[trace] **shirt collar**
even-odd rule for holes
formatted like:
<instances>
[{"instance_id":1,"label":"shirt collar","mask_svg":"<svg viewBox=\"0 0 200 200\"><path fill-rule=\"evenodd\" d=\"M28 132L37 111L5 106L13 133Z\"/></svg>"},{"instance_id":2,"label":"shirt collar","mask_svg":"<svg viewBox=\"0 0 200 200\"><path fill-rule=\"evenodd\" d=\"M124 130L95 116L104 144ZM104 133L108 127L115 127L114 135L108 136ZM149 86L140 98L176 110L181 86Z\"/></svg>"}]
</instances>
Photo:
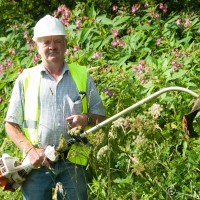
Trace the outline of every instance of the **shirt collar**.
<instances>
[{"instance_id":1,"label":"shirt collar","mask_svg":"<svg viewBox=\"0 0 200 200\"><path fill-rule=\"evenodd\" d=\"M61 74L62 76L64 73L68 73L69 69L67 65L66 61L64 61L64 65L63 70ZM43 72L47 73L47 71L42 63L39 65L40 74L41 73L45 73Z\"/></svg>"}]
</instances>

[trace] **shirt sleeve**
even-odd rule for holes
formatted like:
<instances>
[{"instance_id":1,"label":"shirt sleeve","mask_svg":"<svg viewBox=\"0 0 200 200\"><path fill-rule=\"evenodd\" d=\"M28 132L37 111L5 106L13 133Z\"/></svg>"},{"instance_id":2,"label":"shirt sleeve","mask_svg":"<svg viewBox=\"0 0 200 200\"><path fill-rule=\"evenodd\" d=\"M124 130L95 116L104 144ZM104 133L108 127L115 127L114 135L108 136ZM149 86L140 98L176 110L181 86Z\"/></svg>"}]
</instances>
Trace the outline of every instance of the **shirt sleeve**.
<instances>
[{"instance_id":1,"label":"shirt sleeve","mask_svg":"<svg viewBox=\"0 0 200 200\"><path fill-rule=\"evenodd\" d=\"M23 109L24 105L23 100L24 99L23 96L22 83L21 76L19 76L16 80L13 89L9 103L8 109L5 120L7 122L12 122L18 124L21 128L23 124Z\"/></svg>"},{"instance_id":2,"label":"shirt sleeve","mask_svg":"<svg viewBox=\"0 0 200 200\"><path fill-rule=\"evenodd\" d=\"M98 91L94 82L91 76L89 75L88 74L88 79L87 90L86 95L87 93L88 110L89 113L95 114L103 116L107 115L106 114L105 109L104 107Z\"/></svg>"}]
</instances>

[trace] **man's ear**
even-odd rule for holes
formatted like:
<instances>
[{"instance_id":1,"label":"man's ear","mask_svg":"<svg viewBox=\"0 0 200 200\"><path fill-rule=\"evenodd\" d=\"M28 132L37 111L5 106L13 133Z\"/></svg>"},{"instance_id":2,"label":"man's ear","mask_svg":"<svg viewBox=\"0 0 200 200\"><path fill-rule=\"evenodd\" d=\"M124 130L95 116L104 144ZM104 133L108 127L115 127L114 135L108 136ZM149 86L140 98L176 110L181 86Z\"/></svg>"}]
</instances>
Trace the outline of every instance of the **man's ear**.
<instances>
[{"instance_id":1,"label":"man's ear","mask_svg":"<svg viewBox=\"0 0 200 200\"><path fill-rule=\"evenodd\" d=\"M67 40L65 36L65 43L67 49Z\"/></svg>"},{"instance_id":2,"label":"man's ear","mask_svg":"<svg viewBox=\"0 0 200 200\"><path fill-rule=\"evenodd\" d=\"M38 53L40 54L40 46L36 41L36 45Z\"/></svg>"}]
</instances>

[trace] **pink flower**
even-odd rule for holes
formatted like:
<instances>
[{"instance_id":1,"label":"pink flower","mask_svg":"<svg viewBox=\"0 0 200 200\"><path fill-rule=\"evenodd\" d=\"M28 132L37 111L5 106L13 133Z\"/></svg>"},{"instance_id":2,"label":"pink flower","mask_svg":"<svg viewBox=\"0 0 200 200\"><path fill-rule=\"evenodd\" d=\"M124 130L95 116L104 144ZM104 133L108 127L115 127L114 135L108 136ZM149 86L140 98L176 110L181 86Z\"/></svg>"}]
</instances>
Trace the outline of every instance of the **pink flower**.
<instances>
[{"instance_id":1,"label":"pink flower","mask_svg":"<svg viewBox=\"0 0 200 200\"><path fill-rule=\"evenodd\" d=\"M176 23L178 26L181 25L181 19L177 19L176 22Z\"/></svg>"},{"instance_id":2,"label":"pink flower","mask_svg":"<svg viewBox=\"0 0 200 200\"><path fill-rule=\"evenodd\" d=\"M34 49L34 43L30 43L30 48L29 49L31 53Z\"/></svg>"},{"instance_id":3,"label":"pink flower","mask_svg":"<svg viewBox=\"0 0 200 200\"><path fill-rule=\"evenodd\" d=\"M163 10L163 11L165 14L168 10L166 6Z\"/></svg>"},{"instance_id":4,"label":"pink flower","mask_svg":"<svg viewBox=\"0 0 200 200\"><path fill-rule=\"evenodd\" d=\"M122 41L120 41L119 44L120 48L124 48L123 47L125 43Z\"/></svg>"},{"instance_id":5,"label":"pink flower","mask_svg":"<svg viewBox=\"0 0 200 200\"><path fill-rule=\"evenodd\" d=\"M0 103L4 102L3 101L3 99L1 95L0 97Z\"/></svg>"},{"instance_id":6,"label":"pink flower","mask_svg":"<svg viewBox=\"0 0 200 200\"><path fill-rule=\"evenodd\" d=\"M69 26L70 24L68 19L61 19L61 21L65 26Z\"/></svg>"},{"instance_id":7,"label":"pink flower","mask_svg":"<svg viewBox=\"0 0 200 200\"><path fill-rule=\"evenodd\" d=\"M114 94L113 93L109 88L105 88L104 90L109 97L110 97Z\"/></svg>"},{"instance_id":8,"label":"pink flower","mask_svg":"<svg viewBox=\"0 0 200 200\"><path fill-rule=\"evenodd\" d=\"M59 6L57 11L60 12L64 11L63 10L62 6Z\"/></svg>"},{"instance_id":9,"label":"pink flower","mask_svg":"<svg viewBox=\"0 0 200 200\"><path fill-rule=\"evenodd\" d=\"M22 72L22 69L18 69L18 74L19 76Z\"/></svg>"},{"instance_id":10,"label":"pink flower","mask_svg":"<svg viewBox=\"0 0 200 200\"><path fill-rule=\"evenodd\" d=\"M83 16L84 21L85 20L88 20L88 16Z\"/></svg>"},{"instance_id":11,"label":"pink flower","mask_svg":"<svg viewBox=\"0 0 200 200\"><path fill-rule=\"evenodd\" d=\"M171 64L172 62L172 71L175 71L182 67L182 64L176 61L177 60L172 60Z\"/></svg>"},{"instance_id":12,"label":"pink flower","mask_svg":"<svg viewBox=\"0 0 200 200\"><path fill-rule=\"evenodd\" d=\"M1 75L4 71L4 65L2 64L0 64L0 73Z\"/></svg>"},{"instance_id":13,"label":"pink flower","mask_svg":"<svg viewBox=\"0 0 200 200\"><path fill-rule=\"evenodd\" d=\"M159 14L157 13L155 13L154 16L154 18L157 18L155 19L159 18Z\"/></svg>"},{"instance_id":14,"label":"pink flower","mask_svg":"<svg viewBox=\"0 0 200 200\"><path fill-rule=\"evenodd\" d=\"M147 26L150 26L152 24L150 23L152 22L148 21L146 22Z\"/></svg>"},{"instance_id":15,"label":"pink flower","mask_svg":"<svg viewBox=\"0 0 200 200\"><path fill-rule=\"evenodd\" d=\"M65 18L66 19L68 19L70 17L71 13L69 9L64 5L60 5L58 8L58 10L54 12L54 17L58 17L57 18L61 16Z\"/></svg>"},{"instance_id":16,"label":"pink flower","mask_svg":"<svg viewBox=\"0 0 200 200\"><path fill-rule=\"evenodd\" d=\"M147 83L147 82L143 76L140 80L140 84L143 84Z\"/></svg>"},{"instance_id":17,"label":"pink flower","mask_svg":"<svg viewBox=\"0 0 200 200\"><path fill-rule=\"evenodd\" d=\"M14 48L10 48L12 49L9 49L9 53L15 54L16 53Z\"/></svg>"},{"instance_id":18,"label":"pink flower","mask_svg":"<svg viewBox=\"0 0 200 200\"><path fill-rule=\"evenodd\" d=\"M137 65L133 65L132 68L132 72L136 72L138 68L137 69Z\"/></svg>"},{"instance_id":19,"label":"pink flower","mask_svg":"<svg viewBox=\"0 0 200 200\"><path fill-rule=\"evenodd\" d=\"M101 52L97 52L93 54L95 55L92 56L92 59L95 59L102 58L102 53Z\"/></svg>"},{"instance_id":20,"label":"pink flower","mask_svg":"<svg viewBox=\"0 0 200 200\"><path fill-rule=\"evenodd\" d=\"M32 61L34 64L38 62L40 59L40 55L39 54L35 54Z\"/></svg>"},{"instance_id":21,"label":"pink flower","mask_svg":"<svg viewBox=\"0 0 200 200\"><path fill-rule=\"evenodd\" d=\"M78 28L82 25L82 21L79 19L77 19L76 22L76 28Z\"/></svg>"},{"instance_id":22,"label":"pink flower","mask_svg":"<svg viewBox=\"0 0 200 200\"><path fill-rule=\"evenodd\" d=\"M114 5L112 8L113 11L117 11L118 10L118 6Z\"/></svg>"},{"instance_id":23,"label":"pink flower","mask_svg":"<svg viewBox=\"0 0 200 200\"><path fill-rule=\"evenodd\" d=\"M158 38L156 41L156 45L159 46L160 46L161 42L161 38Z\"/></svg>"},{"instance_id":24,"label":"pink flower","mask_svg":"<svg viewBox=\"0 0 200 200\"><path fill-rule=\"evenodd\" d=\"M58 8L58 12L65 12L66 8L66 6L64 5L60 5Z\"/></svg>"},{"instance_id":25,"label":"pink flower","mask_svg":"<svg viewBox=\"0 0 200 200\"><path fill-rule=\"evenodd\" d=\"M144 66L145 68L145 62L146 61L142 60L138 63L139 67L143 68Z\"/></svg>"},{"instance_id":26,"label":"pink flower","mask_svg":"<svg viewBox=\"0 0 200 200\"><path fill-rule=\"evenodd\" d=\"M69 53L69 49L66 49L65 54L65 55Z\"/></svg>"},{"instance_id":27,"label":"pink flower","mask_svg":"<svg viewBox=\"0 0 200 200\"><path fill-rule=\"evenodd\" d=\"M161 10L164 9L164 5L165 4L161 3L160 2L159 7Z\"/></svg>"},{"instance_id":28,"label":"pink flower","mask_svg":"<svg viewBox=\"0 0 200 200\"><path fill-rule=\"evenodd\" d=\"M71 14L69 10L67 10L63 13L63 17L67 20L69 20Z\"/></svg>"},{"instance_id":29,"label":"pink flower","mask_svg":"<svg viewBox=\"0 0 200 200\"><path fill-rule=\"evenodd\" d=\"M74 50L75 52L79 50L79 45L75 45L74 48Z\"/></svg>"},{"instance_id":30,"label":"pink flower","mask_svg":"<svg viewBox=\"0 0 200 200\"><path fill-rule=\"evenodd\" d=\"M176 66L176 60L172 60L171 64L172 62L172 66Z\"/></svg>"},{"instance_id":31,"label":"pink flower","mask_svg":"<svg viewBox=\"0 0 200 200\"><path fill-rule=\"evenodd\" d=\"M7 63L7 69L9 69L13 63L11 62L13 61L8 60Z\"/></svg>"},{"instance_id":32,"label":"pink flower","mask_svg":"<svg viewBox=\"0 0 200 200\"><path fill-rule=\"evenodd\" d=\"M28 36L26 32L24 32L24 38L28 38Z\"/></svg>"},{"instance_id":33,"label":"pink flower","mask_svg":"<svg viewBox=\"0 0 200 200\"><path fill-rule=\"evenodd\" d=\"M132 14L135 14L138 9L139 9L140 5L136 4L132 6L131 10Z\"/></svg>"},{"instance_id":34,"label":"pink flower","mask_svg":"<svg viewBox=\"0 0 200 200\"><path fill-rule=\"evenodd\" d=\"M118 41L117 40L113 40L112 43L112 44L115 48L118 44Z\"/></svg>"},{"instance_id":35,"label":"pink flower","mask_svg":"<svg viewBox=\"0 0 200 200\"><path fill-rule=\"evenodd\" d=\"M160 9L164 11L162 12L165 12L166 13L168 8L166 4L160 3L159 6Z\"/></svg>"},{"instance_id":36,"label":"pink flower","mask_svg":"<svg viewBox=\"0 0 200 200\"><path fill-rule=\"evenodd\" d=\"M150 72L148 68L148 65L144 62L146 61L142 60L138 62L138 65L132 65L132 72L135 72L135 76L139 78L141 82L141 83L145 83L147 82L143 76L146 74L149 74Z\"/></svg>"},{"instance_id":37,"label":"pink flower","mask_svg":"<svg viewBox=\"0 0 200 200\"><path fill-rule=\"evenodd\" d=\"M187 28L190 23L189 19L186 19L184 25L185 28Z\"/></svg>"},{"instance_id":38,"label":"pink flower","mask_svg":"<svg viewBox=\"0 0 200 200\"><path fill-rule=\"evenodd\" d=\"M71 13L69 9L64 5L60 5L62 6L59 6L57 11L54 12L54 17L59 18L60 18L61 21L64 25L69 26L69 21Z\"/></svg>"},{"instance_id":39,"label":"pink flower","mask_svg":"<svg viewBox=\"0 0 200 200\"><path fill-rule=\"evenodd\" d=\"M117 37L119 33L118 30L114 30L112 31L115 38L116 37Z\"/></svg>"},{"instance_id":40,"label":"pink flower","mask_svg":"<svg viewBox=\"0 0 200 200\"><path fill-rule=\"evenodd\" d=\"M12 54L16 54L16 52L14 48L12 48Z\"/></svg>"}]
</instances>

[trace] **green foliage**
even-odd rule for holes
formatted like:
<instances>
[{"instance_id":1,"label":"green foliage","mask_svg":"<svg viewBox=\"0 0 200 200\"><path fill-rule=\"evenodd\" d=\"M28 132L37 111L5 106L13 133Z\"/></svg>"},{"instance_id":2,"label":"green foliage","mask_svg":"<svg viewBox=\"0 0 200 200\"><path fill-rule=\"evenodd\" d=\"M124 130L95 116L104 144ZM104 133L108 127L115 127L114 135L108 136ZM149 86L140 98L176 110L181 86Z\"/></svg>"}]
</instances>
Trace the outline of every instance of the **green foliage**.
<instances>
[{"instance_id":1,"label":"green foliage","mask_svg":"<svg viewBox=\"0 0 200 200\"><path fill-rule=\"evenodd\" d=\"M200 71L198 66L200 62L199 39L199 15L194 12L167 13L160 6L151 1L148 7L144 4L119 6L114 12L111 8L113 4L109 3L110 13L106 14L92 4L79 3L72 11L63 6L63 11L57 13L60 18L64 12L72 13L67 20L66 29L68 45L65 59L69 62L77 62L82 65L86 65L94 79L100 93L107 112L107 117L110 117L162 88L173 86L181 86L199 93L199 75ZM183 132L181 128L182 116L190 110L195 99L188 94L177 92L168 92L142 106L133 112L126 115L99 131L89 137L92 144L93 153L90 162L90 170L91 178L89 186L91 199L172 199L196 199L200 198L199 170L198 166L200 161L199 152L199 139L190 139ZM37 52L31 39L33 23L31 19L28 23L17 23L6 30L6 36L0 38L0 108L1 114L0 119L1 123L0 130L1 152L5 151L13 155L13 147L9 140L4 140L5 132L3 124L14 80L23 69L31 67L40 62ZM195 122L195 127L198 133L199 127L199 118ZM5 199L9 199L6 192Z\"/></svg>"}]
</instances>

